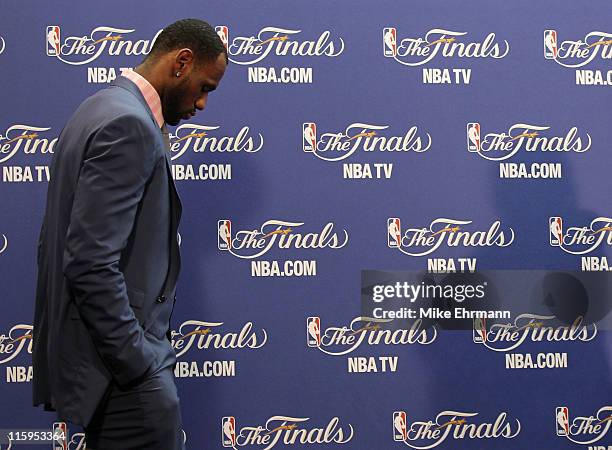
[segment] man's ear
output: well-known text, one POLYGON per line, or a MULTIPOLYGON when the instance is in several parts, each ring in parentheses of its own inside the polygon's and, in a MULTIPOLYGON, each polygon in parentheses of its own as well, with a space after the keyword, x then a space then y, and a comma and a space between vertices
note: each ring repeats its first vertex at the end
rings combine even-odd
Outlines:
POLYGON ((184 74, 188 74, 191 70, 194 62, 194 55, 192 50, 188 48, 184 48, 179 50, 175 54, 175 58, 173 66, 173 71, 180 76, 184 74))

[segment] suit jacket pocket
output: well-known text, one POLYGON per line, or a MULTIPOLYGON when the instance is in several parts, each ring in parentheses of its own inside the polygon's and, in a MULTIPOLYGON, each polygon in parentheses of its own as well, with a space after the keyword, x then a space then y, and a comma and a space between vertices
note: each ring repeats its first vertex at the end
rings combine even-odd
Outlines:
POLYGON ((134 308, 140 309, 143 305, 145 296, 145 293, 134 289, 127 289, 128 296, 130 305, 134 308))
MULTIPOLYGON (((135 310, 135 315, 138 316, 138 311, 142 308, 144 301, 145 293, 134 289, 127 289, 127 292, 130 306, 135 310)), ((74 301, 71 301, 69 307, 69 317, 74 320, 80 320, 81 318, 80 314, 76 305, 74 301)))

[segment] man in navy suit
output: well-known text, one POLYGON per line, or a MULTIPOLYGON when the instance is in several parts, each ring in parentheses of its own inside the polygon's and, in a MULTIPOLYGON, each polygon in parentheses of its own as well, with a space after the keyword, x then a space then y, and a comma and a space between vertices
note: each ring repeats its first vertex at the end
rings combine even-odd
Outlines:
POLYGON ((177 358, 170 344, 169 321, 174 305, 180 258, 177 233, 182 207, 171 176, 167 124, 175 125, 204 108, 209 94, 220 82, 227 64, 227 51, 215 31, 208 23, 195 19, 185 19, 168 26, 160 34, 147 58, 132 72, 126 72, 109 87, 86 99, 79 107, 61 133, 53 159, 44 220, 41 228, 38 251, 38 276, 33 337, 33 405, 43 404, 46 410, 56 410, 60 419, 84 427, 88 450, 181 449, 183 440, 180 408, 172 370, 177 358))

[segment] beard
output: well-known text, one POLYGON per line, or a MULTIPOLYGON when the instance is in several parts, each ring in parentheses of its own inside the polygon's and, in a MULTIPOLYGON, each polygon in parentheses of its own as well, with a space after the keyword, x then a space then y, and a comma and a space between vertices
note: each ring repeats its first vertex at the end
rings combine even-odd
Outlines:
POLYGON ((184 99, 186 95, 186 88, 188 84, 188 79, 184 77, 176 87, 166 90, 164 97, 164 101, 162 101, 162 110, 165 122, 172 126, 178 125, 180 121, 185 113, 181 104, 182 99, 184 99))

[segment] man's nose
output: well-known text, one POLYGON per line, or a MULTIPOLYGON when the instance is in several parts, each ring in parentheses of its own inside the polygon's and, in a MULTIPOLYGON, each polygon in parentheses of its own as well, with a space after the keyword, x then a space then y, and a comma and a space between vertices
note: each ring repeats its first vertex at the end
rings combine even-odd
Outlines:
POLYGON ((196 101, 195 106, 198 110, 202 110, 204 109, 207 102, 207 99, 208 93, 205 93, 196 101))

